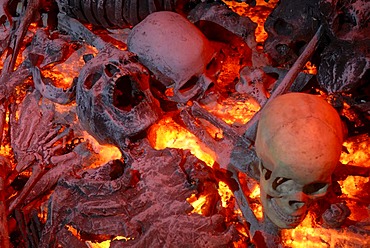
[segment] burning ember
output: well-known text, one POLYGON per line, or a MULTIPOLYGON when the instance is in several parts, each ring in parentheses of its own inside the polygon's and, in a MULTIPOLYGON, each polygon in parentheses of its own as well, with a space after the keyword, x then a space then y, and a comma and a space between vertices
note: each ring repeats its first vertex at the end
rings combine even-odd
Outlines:
POLYGON ((254 1, 120 1, 3 1, 0 5, 0 182, 0 247, 341 247, 370 247, 370 147, 369 20, 368 16, 370 5, 364 0, 350 1, 308 0, 254 1), (308 144, 315 144, 301 153, 300 148, 308 144))

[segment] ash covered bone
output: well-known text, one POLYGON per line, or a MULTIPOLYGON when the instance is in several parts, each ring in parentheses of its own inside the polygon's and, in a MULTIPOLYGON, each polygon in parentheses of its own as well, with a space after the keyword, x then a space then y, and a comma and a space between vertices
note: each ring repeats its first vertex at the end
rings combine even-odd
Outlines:
POLYGON ((208 39, 202 34, 200 30, 185 18, 179 14, 166 11, 161 11, 150 15, 132 29, 127 40, 128 50, 138 55, 139 61, 152 71, 158 80, 167 87, 173 88, 173 94, 170 98, 177 102, 185 103, 191 98, 204 92, 208 87, 210 80, 205 74, 206 67, 214 55, 214 51, 208 39))
POLYGON ((329 31, 332 36, 336 38, 341 40, 346 41, 357 43, 359 41, 363 41, 365 40, 370 41, 369 37, 370 27, 369 23, 370 21, 369 13, 370 9, 370 2, 366 0, 320 0, 320 12, 323 22, 325 26, 329 31))
POLYGON ((174 12, 178 3, 186 1, 174 0, 166 0, 162 1, 148 0, 143 1, 139 0, 105 0, 107 1, 101 0, 94 1, 88 0, 76 0, 72 1, 64 0, 57 0, 60 11, 81 21, 87 22, 97 26, 102 26, 108 28, 123 28, 133 26, 138 23, 151 13, 165 10, 174 12))
MULTIPOLYGON (((66 145, 71 139, 72 128, 66 126, 72 126, 71 122, 64 121, 56 113, 54 104, 46 99, 42 98, 38 90, 26 95, 21 104, 12 111, 19 111, 19 116, 12 114, 10 118, 11 134, 11 143, 17 163, 13 172, 13 176, 29 169, 33 171, 31 176, 27 183, 19 194, 13 198, 9 205, 9 210, 12 211, 17 207, 21 205, 26 205, 35 199, 43 197, 46 192, 53 188, 60 177, 75 170, 80 167, 81 161, 89 156, 81 147, 75 150, 70 150, 66 149, 66 145)), ((15 181, 12 175, 9 177, 10 183, 15 181)))
POLYGON ((65 90, 66 89, 56 87, 51 80, 51 79, 44 78, 41 74, 40 70, 36 67, 33 67, 29 70, 31 70, 33 78, 35 88, 39 91, 42 96, 56 103, 63 104, 67 104, 74 100, 75 94, 75 87, 76 83, 74 81, 72 84, 69 88, 65 90))
POLYGON ((209 217, 194 214, 190 214, 192 207, 186 200, 191 194, 198 193, 206 179, 210 183, 214 177, 211 170, 203 163, 188 153, 173 149, 167 149, 160 151, 153 150, 146 141, 142 140, 144 142, 136 143, 130 155, 133 162, 130 166, 119 161, 117 166, 122 168, 121 173, 113 178, 109 175, 113 164, 107 164, 102 167, 83 174, 82 178, 74 177, 67 177, 60 181, 50 199, 50 214, 44 230, 40 248, 53 243, 53 237, 63 238, 60 234, 65 225, 71 225, 87 237, 91 235, 98 237, 115 236, 120 235, 131 239, 127 241, 112 241, 112 245, 130 247, 157 246, 169 244, 179 247, 189 244, 193 247, 224 247, 239 239, 233 226, 225 227, 224 217, 220 213, 211 212, 209 217))
POLYGON ((362 46, 358 44, 353 44, 337 41, 339 42, 332 42, 324 48, 324 50, 321 54, 321 61, 318 70, 317 78, 320 86, 330 94, 336 93, 351 92, 368 81, 368 78, 366 78, 370 71, 370 43, 367 44, 363 43, 362 46))
POLYGON ((319 26, 319 0, 302 0, 296 1, 282 0, 266 19, 265 25, 265 29, 268 34, 268 37, 265 42, 264 47, 265 52, 271 56, 276 65, 292 64, 297 58, 315 33, 319 26))
POLYGON ((335 228, 336 228, 340 227, 351 213, 350 209, 348 207, 345 202, 341 202, 339 203, 335 203, 330 205, 330 208, 325 211, 322 216, 322 219, 326 227, 335 228))
POLYGON ((321 55, 321 61, 318 70, 318 81, 321 87, 325 89, 330 94, 336 93, 351 92, 369 80, 367 78, 370 71, 370 39, 368 35, 370 31, 370 20, 369 16, 370 6, 370 2, 361 0, 351 1, 343 1, 321 0, 320 4, 321 18, 328 34, 330 38, 330 43, 324 49, 321 55))
POLYGON ((11 128, 11 143, 17 163, 16 170, 20 172, 26 169, 35 162, 46 163, 50 163, 50 159, 59 151, 63 150, 63 147, 57 144, 63 139, 66 139, 70 133, 70 129, 65 126, 55 122, 55 107, 53 104, 42 98, 38 91, 34 91, 26 96, 18 108, 19 112, 19 116, 18 120, 14 113, 10 118, 11 128))
MULTIPOLYGON (((257 26, 257 24, 253 22, 247 17, 241 16, 234 12, 224 4, 216 1, 217 2, 203 2, 197 5, 189 14, 188 19, 193 23, 206 29, 209 24, 209 28, 208 32, 203 31, 211 37, 216 38, 220 38, 221 29, 217 25, 229 31, 233 34, 239 37, 251 47, 255 47, 255 37, 254 33, 257 26)), ((221 37, 226 39, 230 39, 230 37, 221 37)))
POLYGON ((256 141, 256 152, 261 161, 260 168, 261 199, 265 214, 274 223, 281 228, 294 228, 303 220, 311 203, 318 198, 325 195, 331 180, 331 176, 337 166, 341 152, 343 136, 342 131, 342 124, 338 114, 332 106, 317 96, 301 93, 289 93, 278 97, 266 105, 262 111, 258 127, 256 141))
POLYGON ((149 73, 141 64, 137 63, 133 54, 129 52, 116 49, 109 49, 100 53, 83 67, 78 79, 76 96, 77 108, 77 113, 83 127, 102 144, 115 144, 122 148, 125 147, 125 139, 132 137, 142 132, 155 122, 161 114, 157 102, 152 95, 149 88, 149 73))
POLYGON ((28 56, 33 56, 30 54, 36 54, 43 57, 39 64, 40 68, 42 68, 50 64, 55 64, 63 62, 67 57, 67 56, 70 51, 70 44, 65 40, 61 38, 50 38, 53 36, 47 31, 42 29, 38 29, 35 35, 32 40, 30 47, 27 48, 28 56))

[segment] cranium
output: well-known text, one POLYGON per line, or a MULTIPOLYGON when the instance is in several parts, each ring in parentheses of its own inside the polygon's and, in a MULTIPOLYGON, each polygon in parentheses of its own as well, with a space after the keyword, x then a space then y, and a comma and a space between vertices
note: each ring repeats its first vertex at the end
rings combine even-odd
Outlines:
POLYGON ((318 4, 319 0, 315 0, 311 1, 303 0, 296 1, 282 0, 278 5, 271 13, 266 20, 265 25, 266 32, 269 34, 264 46, 265 51, 271 56, 275 63, 279 65, 293 63, 300 54, 305 45, 309 42, 317 30, 319 23, 319 17, 318 4))
POLYGON ((149 85, 149 73, 141 64, 137 63, 134 54, 113 49, 111 51, 98 53, 98 56, 87 62, 80 73, 77 85, 76 97, 77 107, 77 113, 83 127, 102 144, 112 144, 117 145, 121 148, 125 147, 125 139, 130 138, 142 132, 157 120, 161 113, 158 104, 150 92, 149 85))
POLYGON ((278 97, 266 105, 262 111, 258 127, 255 146, 257 154, 260 159, 260 176, 261 200, 265 215, 280 228, 294 228, 303 220, 311 203, 315 200, 325 195, 331 182, 331 176, 338 162, 341 152, 343 138, 341 121, 335 109, 329 104, 319 97, 303 93, 289 93, 278 97))
POLYGON ((173 97, 169 97, 176 102, 186 102, 191 98, 203 92, 208 88, 210 81, 204 74, 207 65, 213 57, 214 53, 207 38, 203 35, 199 29, 185 18, 179 14, 167 11, 163 11, 153 13, 148 16, 141 22, 132 29, 127 40, 128 50, 137 54, 141 62, 152 71, 156 78, 168 88, 173 88, 173 97))

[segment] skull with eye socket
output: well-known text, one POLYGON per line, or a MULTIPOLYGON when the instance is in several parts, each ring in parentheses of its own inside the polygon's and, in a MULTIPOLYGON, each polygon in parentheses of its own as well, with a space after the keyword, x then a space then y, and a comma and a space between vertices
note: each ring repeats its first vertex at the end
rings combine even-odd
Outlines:
POLYGON ((149 82, 150 78, 149 73, 145 67, 138 63, 135 55, 129 52, 116 49, 112 49, 108 51, 101 52, 94 58, 88 61, 80 73, 78 80, 76 92, 77 113, 82 126, 101 144, 114 144, 124 149, 127 138, 132 138, 140 134, 155 122, 161 114, 158 102, 152 95, 149 88, 149 82))
POLYGON ((343 140, 342 123, 339 116, 334 108, 318 96, 302 93, 289 93, 278 97, 266 105, 262 111, 258 127, 255 145, 257 154, 260 160, 260 176, 261 200, 265 216, 280 228, 295 228, 305 217, 311 203, 326 194, 331 181, 331 176, 339 160, 343 140))
POLYGON ((202 95, 205 92, 212 82, 211 78, 205 74, 206 69, 214 56, 215 52, 210 42, 198 28, 188 20, 180 14, 168 11, 160 11, 151 14, 133 28, 129 35, 127 40, 128 50, 137 54, 140 62, 144 64, 165 87, 170 90, 168 96, 171 100, 180 103, 185 103, 192 98, 202 95))

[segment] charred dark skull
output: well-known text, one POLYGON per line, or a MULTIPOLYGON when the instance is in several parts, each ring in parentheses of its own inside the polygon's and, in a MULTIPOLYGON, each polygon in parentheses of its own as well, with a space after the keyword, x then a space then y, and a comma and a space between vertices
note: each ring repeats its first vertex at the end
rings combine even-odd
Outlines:
POLYGON ((330 94, 335 93, 348 92, 367 82, 367 78, 370 70, 370 39, 369 35, 370 29, 370 17, 369 13, 370 9, 370 2, 365 0, 321 0, 320 5, 320 9, 323 23, 331 40, 330 44, 326 46, 321 55, 321 62, 318 69, 318 81, 321 87, 325 89, 330 94))
POLYGON ((335 37, 341 40, 351 41, 351 42, 359 40, 369 40, 370 24, 369 26, 370 18, 369 12, 370 10, 370 2, 367 0, 320 0, 320 10, 323 18, 322 19, 326 25, 331 34, 335 37))
POLYGON ((77 85, 76 99, 78 116, 84 128, 102 144, 112 143, 122 148, 126 139, 134 136, 142 132, 157 120, 161 113, 157 103, 151 94, 149 87, 149 73, 141 64, 137 63, 133 54, 129 52, 125 52, 116 50, 109 52, 101 52, 98 56, 87 62, 80 74, 77 85))
POLYGON ((271 13, 266 20, 265 25, 265 29, 268 34, 268 37, 265 43, 265 50, 272 58, 277 65, 288 64, 292 64, 302 51, 305 46, 311 39, 317 30, 319 23, 319 17, 318 4, 319 0, 299 0, 295 1, 285 0, 281 0, 279 4, 271 13))

